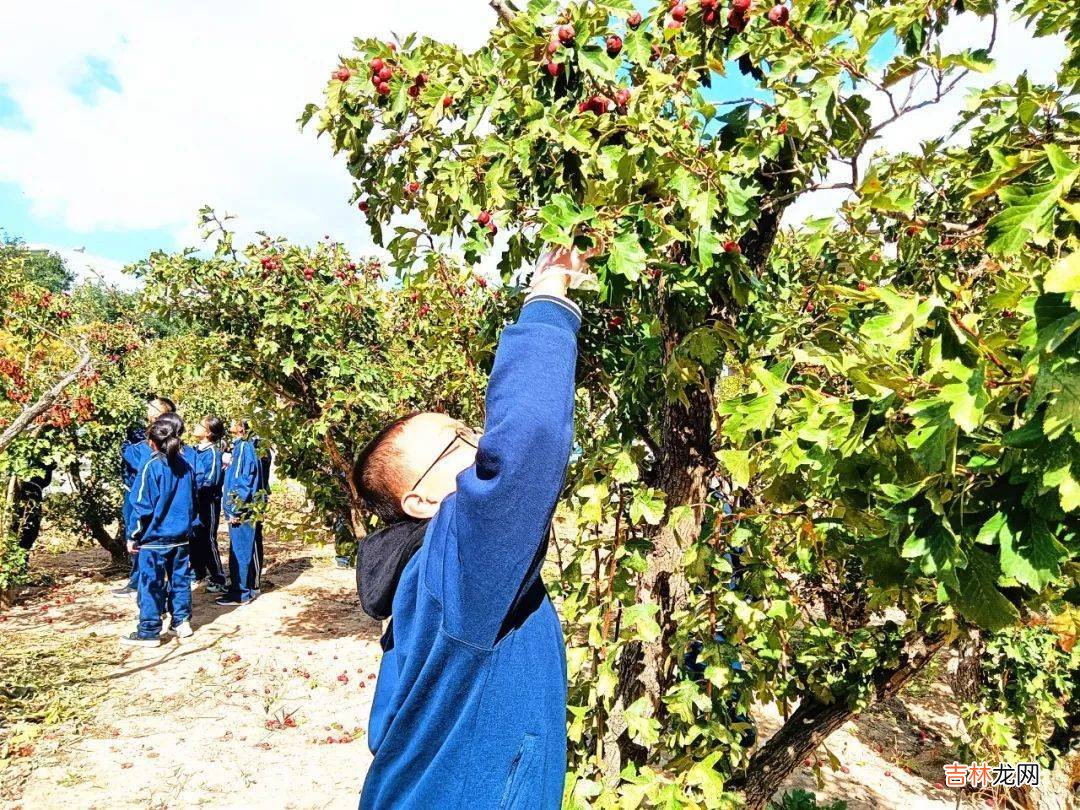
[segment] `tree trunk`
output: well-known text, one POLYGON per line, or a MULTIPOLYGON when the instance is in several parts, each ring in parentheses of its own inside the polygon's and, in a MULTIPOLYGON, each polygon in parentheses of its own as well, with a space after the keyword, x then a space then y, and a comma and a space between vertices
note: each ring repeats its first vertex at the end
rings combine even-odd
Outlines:
MULTIPOLYGON (((837 729, 858 712, 841 702, 825 703, 810 695, 805 695, 796 709, 784 724, 752 757, 748 766, 741 776, 728 784, 730 788, 743 790, 747 810, 761 810, 777 791, 786 778, 837 729)), ((893 697, 925 666, 945 643, 945 635, 924 639, 918 636, 908 637, 899 666, 875 674, 872 704, 893 697)))
POLYGON ((623 711, 643 695, 648 695, 654 704, 654 716, 662 722, 664 707, 660 699, 669 687, 674 673, 670 643, 676 629, 673 617, 684 606, 687 595, 687 584, 681 572, 681 563, 686 543, 699 535, 704 516, 703 504, 708 494, 708 480, 714 466, 711 453, 712 411, 709 393, 700 388, 687 389, 689 406, 673 401, 666 406, 662 421, 655 485, 665 492, 669 517, 672 507, 688 504, 695 505, 688 517, 676 524, 666 520, 652 536, 653 547, 640 587, 640 598, 659 605, 657 616, 661 629, 659 640, 649 643, 633 642, 624 647, 617 666, 619 681, 604 743, 604 771, 608 778, 615 779, 627 761, 643 762, 647 752, 628 737, 623 711))
MULTIPOLYGON (((111 555, 111 563, 115 566, 126 567, 130 565, 130 559, 124 538, 124 529, 121 524, 117 537, 110 533, 105 526, 95 517, 87 517, 86 523, 92 538, 111 555)), ((117 519, 122 525, 122 520, 117 519)))

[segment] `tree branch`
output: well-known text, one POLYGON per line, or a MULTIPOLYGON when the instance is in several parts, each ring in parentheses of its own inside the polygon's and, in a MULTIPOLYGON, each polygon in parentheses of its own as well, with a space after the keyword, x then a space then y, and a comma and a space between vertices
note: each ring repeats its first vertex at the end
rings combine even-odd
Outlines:
POLYGON ((27 430, 34 421, 51 407, 67 387, 74 383, 89 365, 91 360, 91 356, 88 350, 84 348, 78 364, 39 398, 34 404, 24 409, 20 414, 0 435, 0 453, 4 452, 9 445, 19 436, 27 430))
POLYGON ((502 0, 489 0, 489 4, 496 12, 500 20, 504 23, 508 25, 512 23, 514 16, 513 12, 509 8, 502 0))

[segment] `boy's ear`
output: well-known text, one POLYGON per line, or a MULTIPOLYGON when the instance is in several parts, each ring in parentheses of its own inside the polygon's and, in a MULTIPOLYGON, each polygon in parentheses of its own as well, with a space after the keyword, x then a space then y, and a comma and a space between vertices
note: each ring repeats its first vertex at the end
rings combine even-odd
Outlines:
POLYGON ((415 491, 411 490, 403 495, 400 502, 401 508, 404 513, 410 517, 417 519, 429 519, 433 517, 439 509, 440 502, 428 499, 415 491))

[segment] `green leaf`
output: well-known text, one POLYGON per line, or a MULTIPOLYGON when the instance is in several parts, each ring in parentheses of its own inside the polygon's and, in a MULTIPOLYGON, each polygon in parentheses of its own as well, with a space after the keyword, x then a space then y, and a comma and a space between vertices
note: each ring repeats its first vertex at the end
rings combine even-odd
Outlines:
POLYGON ((634 629, 633 638, 648 643, 656 641, 661 636, 661 629, 654 617, 659 610, 658 604, 646 602, 623 607, 623 626, 634 629))
POLYGON ((629 509, 629 515, 632 522, 637 523, 642 520, 651 525, 658 525, 663 518, 665 509, 665 499, 662 491, 650 488, 635 493, 629 509))
POLYGON ((1058 260, 1044 278, 1043 289, 1047 292, 1053 292, 1066 293, 1080 290, 1080 250, 1058 260))
POLYGON ((647 696, 643 696, 626 708, 623 716, 627 726, 627 730, 631 738, 640 745, 647 747, 654 745, 659 739, 660 723, 650 716, 652 709, 651 702, 647 696))
POLYGON ((962 573, 958 587, 951 589, 949 593, 960 613, 979 626, 992 631, 999 630, 1014 623, 1019 620, 1019 612, 1002 594, 996 586, 998 575, 998 568, 994 557, 979 548, 973 548, 970 553, 967 567, 962 573))
POLYGON ((1068 553, 1055 539, 1043 521, 1034 521, 1016 533, 1008 525, 999 533, 1001 573, 1037 591, 1042 590, 1060 574, 1060 562, 1068 553))
POLYGON ((724 449, 718 452, 718 456, 724 468, 727 472, 733 485, 744 489, 749 486, 751 475, 749 453, 743 450, 724 449))
POLYGON ((919 531, 910 535, 905 542, 901 552, 903 557, 918 561, 921 571, 925 574, 938 577, 940 581, 952 587, 957 587, 957 577, 956 570, 964 565, 966 558, 959 545, 958 539, 948 524, 942 520, 934 520, 928 524, 923 524, 919 531))
POLYGON ((607 267, 611 273, 625 277, 631 281, 635 281, 639 279, 647 261, 647 256, 639 241, 636 232, 630 227, 617 236, 611 245, 607 267))
POLYGON ((616 457, 612 470, 612 476, 616 482, 621 484, 631 482, 637 480, 639 476, 639 468, 629 453, 625 451, 620 451, 616 457))
POLYGON ((1045 245, 1053 234, 1054 213, 1058 203, 1070 190, 1080 172, 1080 168, 1057 146, 1049 144, 1044 147, 1048 164, 1053 174, 1047 180, 1031 185, 1005 185, 997 194, 1006 207, 987 223, 987 250, 997 255, 1005 255, 1017 252, 1029 241, 1045 245))

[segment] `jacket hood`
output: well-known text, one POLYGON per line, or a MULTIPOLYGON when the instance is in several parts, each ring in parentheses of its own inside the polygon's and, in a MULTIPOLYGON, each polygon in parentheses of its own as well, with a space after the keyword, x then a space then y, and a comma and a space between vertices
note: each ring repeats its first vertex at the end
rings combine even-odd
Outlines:
POLYGON ((389 525, 370 534, 358 543, 356 572, 357 588, 362 608, 367 615, 376 620, 381 621, 391 616, 393 600, 400 577, 406 565, 422 544, 429 520, 409 520, 389 525))

